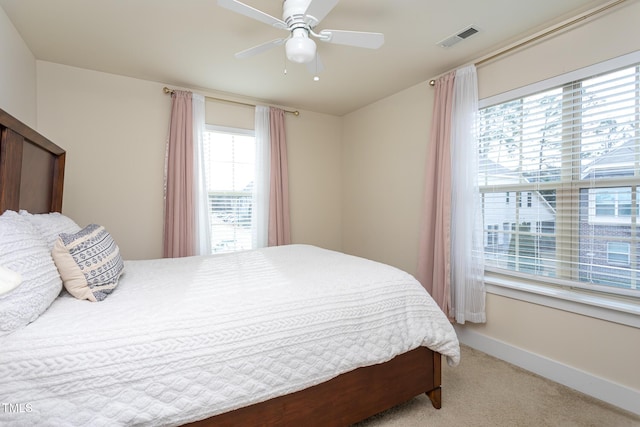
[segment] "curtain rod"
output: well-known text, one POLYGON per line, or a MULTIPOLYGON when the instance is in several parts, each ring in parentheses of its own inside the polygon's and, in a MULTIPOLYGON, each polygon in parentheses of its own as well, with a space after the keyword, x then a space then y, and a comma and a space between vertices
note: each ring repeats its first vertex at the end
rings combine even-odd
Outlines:
MULTIPOLYGON (((236 101, 226 99, 207 96, 205 96, 205 99, 230 103, 247 106, 253 107, 257 106, 254 104, 236 101)), ((300 112, 297 110, 293 111, 289 110, 284 110, 285 113, 293 114, 295 116, 299 116, 300 112)), ((174 90, 164 86, 163 90, 165 94, 171 94, 175 91, 174 90)))
MULTIPOLYGON (((617 0, 589 12, 561 25, 552 28, 538 35, 523 41, 489 56, 479 60, 474 63, 475 66, 479 66, 518 49, 547 37, 559 31, 563 30, 580 22, 601 13, 626 1, 627 0, 617 0)), ((430 86, 435 86, 435 79, 433 79, 428 82, 430 86)))

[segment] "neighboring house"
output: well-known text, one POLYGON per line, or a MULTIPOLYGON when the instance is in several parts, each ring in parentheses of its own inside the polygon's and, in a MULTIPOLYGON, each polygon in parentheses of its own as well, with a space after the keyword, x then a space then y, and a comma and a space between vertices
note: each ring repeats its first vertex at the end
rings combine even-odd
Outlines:
MULTIPOLYGON (((485 230, 484 237, 485 257, 494 260, 494 265, 503 268, 514 269, 514 256, 517 251, 520 255, 521 270, 533 267, 533 263, 526 260, 526 258, 536 258, 540 251, 549 250, 555 250, 551 237, 545 239, 538 237, 542 234, 552 236, 555 229, 555 210, 539 191, 532 190, 528 191, 506 191, 484 192, 483 198, 484 226, 485 230)), ((521 183, 520 173, 509 169, 485 157, 480 163, 482 186, 486 187, 494 185, 497 187, 521 183)))
MULTIPOLYGON (((635 237, 634 229, 637 223, 638 207, 637 187, 625 184, 615 186, 591 189, 581 189, 580 194, 579 250, 580 280, 595 283, 603 283, 635 288, 637 278, 632 275, 632 271, 639 262, 640 244, 635 237)), ((581 178, 585 181, 605 178, 615 184, 615 180, 637 176, 638 162, 637 141, 630 140, 622 145, 597 158, 584 169, 581 178)))

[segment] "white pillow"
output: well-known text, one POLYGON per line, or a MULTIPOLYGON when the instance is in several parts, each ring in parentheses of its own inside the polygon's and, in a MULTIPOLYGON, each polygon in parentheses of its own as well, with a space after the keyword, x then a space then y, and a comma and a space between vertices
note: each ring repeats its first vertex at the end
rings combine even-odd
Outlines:
POLYGON ((25 210, 21 210, 19 213, 32 224, 41 235, 51 251, 55 242, 60 234, 65 233, 71 234, 80 231, 81 227, 70 218, 57 212, 45 214, 32 214, 25 210))
POLYGON ((52 256, 62 279, 66 290, 75 297, 79 299, 86 299, 94 302, 103 300, 114 290, 123 271, 124 265, 117 245, 111 236, 104 227, 94 224, 90 224, 79 232, 72 234, 62 233, 55 243, 52 252, 52 256))
POLYGON ((22 284, 9 292, 0 296, 0 337, 25 326, 39 317, 49 306, 59 294, 62 288, 62 283, 46 243, 34 227, 16 212, 6 211, 0 218, 0 265, 20 274, 23 280, 22 284))

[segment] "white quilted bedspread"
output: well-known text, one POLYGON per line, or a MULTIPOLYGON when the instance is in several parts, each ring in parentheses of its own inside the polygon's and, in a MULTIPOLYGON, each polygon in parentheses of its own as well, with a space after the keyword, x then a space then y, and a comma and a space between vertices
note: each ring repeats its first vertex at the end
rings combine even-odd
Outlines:
POLYGON ((95 304, 62 294, 40 318, 20 331, 0 338, 0 403, 0 425, 104 426, 125 425, 178 425, 303 389, 359 367, 379 363, 422 345, 446 355, 451 366, 459 362, 459 344, 453 328, 425 290, 411 275, 386 265, 306 245, 293 245, 225 255, 127 262, 118 288, 104 301, 95 304))

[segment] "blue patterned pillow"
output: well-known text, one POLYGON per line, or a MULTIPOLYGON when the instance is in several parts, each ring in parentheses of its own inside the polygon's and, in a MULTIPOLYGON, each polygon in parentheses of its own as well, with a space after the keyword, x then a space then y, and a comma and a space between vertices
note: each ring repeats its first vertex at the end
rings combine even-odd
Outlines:
POLYGON ((78 232, 73 234, 62 233, 54 245, 52 255, 61 277, 65 288, 75 297, 79 299, 87 299, 91 301, 102 301, 114 290, 123 271, 124 265, 117 245, 109 233, 102 226, 91 224, 78 232))

